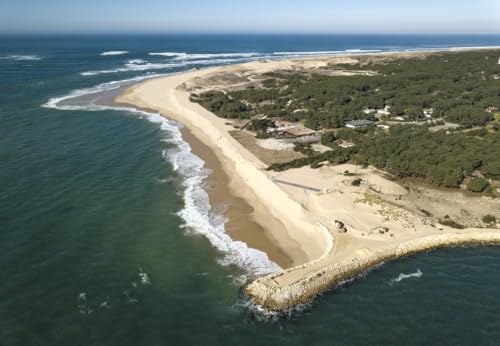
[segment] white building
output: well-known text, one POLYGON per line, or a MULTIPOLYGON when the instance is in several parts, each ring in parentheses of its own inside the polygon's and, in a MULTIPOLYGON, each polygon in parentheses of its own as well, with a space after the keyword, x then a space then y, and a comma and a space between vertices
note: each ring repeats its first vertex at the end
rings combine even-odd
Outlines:
POLYGON ((374 124, 375 123, 369 120, 352 120, 354 121, 347 122, 345 125, 346 128, 357 129, 362 129, 370 127, 372 127, 374 124))
POLYGON ((423 115, 427 118, 429 119, 432 118, 433 112, 434 114, 434 109, 432 108, 426 108, 428 109, 423 109, 423 115))

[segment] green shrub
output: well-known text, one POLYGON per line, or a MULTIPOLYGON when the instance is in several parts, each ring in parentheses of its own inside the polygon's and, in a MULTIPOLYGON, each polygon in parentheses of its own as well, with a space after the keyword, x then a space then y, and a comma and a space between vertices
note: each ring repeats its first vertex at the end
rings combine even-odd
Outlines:
POLYGON ((470 180, 467 185, 467 189, 472 192, 479 193, 485 191, 489 186, 489 182, 483 178, 476 177, 471 179, 470 180))
POLYGON ((356 186, 356 187, 361 185, 362 179, 358 178, 356 179, 354 179, 351 183, 352 186, 356 186))
POLYGON ((315 154, 315 152, 312 148, 311 144, 307 143, 295 143, 295 145, 294 150, 307 156, 311 156, 315 154))
POLYGON ((439 223, 443 225, 451 227, 457 229, 463 229, 466 227, 464 226, 453 220, 452 220, 448 217, 449 218, 445 218, 445 220, 440 220, 439 223))
POLYGON ((489 225, 496 224, 496 223, 497 220, 495 216, 488 214, 483 217, 482 220, 484 223, 489 225))

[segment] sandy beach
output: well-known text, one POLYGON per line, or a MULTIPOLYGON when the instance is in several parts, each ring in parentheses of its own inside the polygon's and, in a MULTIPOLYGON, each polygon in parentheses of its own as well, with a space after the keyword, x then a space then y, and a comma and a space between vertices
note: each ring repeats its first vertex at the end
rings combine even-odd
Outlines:
MULTIPOLYGON (((374 168, 363 168, 348 164, 337 166, 326 166, 316 169, 305 167, 279 173, 266 171, 267 164, 232 135, 234 125, 216 116, 199 105, 190 101, 190 92, 222 87, 227 80, 219 76, 233 76, 235 85, 240 80, 270 71, 315 69, 338 63, 349 63, 355 55, 320 57, 298 60, 264 61, 192 71, 145 81, 130 87, 115 99, 117 103, 133 105, 138 108, 151 109, 185 125, 184 136, 196 154, 203 158, 213 173, 208 182, 210 198, 213 207, 228 204, 227 216, 230 220, 226 228, 231 237, 267 253, 269 258, 280 265, 285 271, 257 279, 246 286, 244 291, 257 303, 270 310, 285 310, 310 301, 319 293, 380 263, 417 252, 448 246, 483 243, 500 243, 500 231, 472 225, 464 229, 455 229, 436 223, 436 216, 453 215, 454 210, 467 209, 469 214, 480 213, 490 210, 495 213, 495 204, 486 197, 477 197, 472 206, 456 192, 443 192, 443 201, 435 201, 416 188, 408 188, 388 179, 374 168), (433 218, 422 212, 417 200, 434 205, 433 218), (353 178, 362 178, 362 186, 352 186, 353 178), (337 220, 341 221, 347 230, 339 229, 337 220)), ((402 57, 428 53, 399 53, 402 57)), ((383 58, 397 53, 383 53, 375 56, 383 58)))

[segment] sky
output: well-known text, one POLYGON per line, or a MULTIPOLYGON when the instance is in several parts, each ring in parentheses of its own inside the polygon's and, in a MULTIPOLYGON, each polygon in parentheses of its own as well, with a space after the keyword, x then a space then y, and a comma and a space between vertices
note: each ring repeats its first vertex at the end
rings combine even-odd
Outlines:
POLYGON ((7 0, 0 0, 0 33, 271 33, 373 33, 470 34, 500 34, 500 0, 420 0, 416 1, 392 0, 191 0, 7 0))

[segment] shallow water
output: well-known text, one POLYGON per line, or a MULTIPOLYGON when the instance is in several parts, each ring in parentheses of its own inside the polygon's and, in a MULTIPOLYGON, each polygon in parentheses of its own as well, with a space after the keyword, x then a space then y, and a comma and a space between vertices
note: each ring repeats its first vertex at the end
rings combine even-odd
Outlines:
POLYGON ((103 83, 143 76, 147 73, 170 73, 193 67, 193 61, 217 64, 279 55, 274 52, 341 51, 348 49, 385 50, 445 46, 500 44, 500 37, 371 37, 353 36, 331 37, 251 36, 235 37, 156 36, 152 37, 46 37, 0 38, 0 306, 0 345, 44 345, 95 344, 99 345, 176 344, 330 345, 387 344, 499 345, 500 339, 500 297, 500 250, 496 248, 463 248, 418 255, 389 264, 319 299, 311 308, 276 321, 258 319, 239 297, 240 277, 271 268, 271 263, 239 244, 232 243, 223 233, 223 220, 208 213, 199 183, 206 174, 178 137, 177 125, 143 114, 105 109, 91 113, 82 109, 64 110, 40 107, 51 99, 66 96, 74 90, 92 88, 103 83), (152 52, 174 52, 191 54, 172 56, 148 55, 152 52), (191 187, 196 190, 191 196, 196 205, 189 206, 186 194, 191 187), (129 51, 120 55, 100 55, 110 51, 129 51), (119 71, 88 75, 89 71, 119 71), (147 65, 147 69, 131 65, 147 65))

